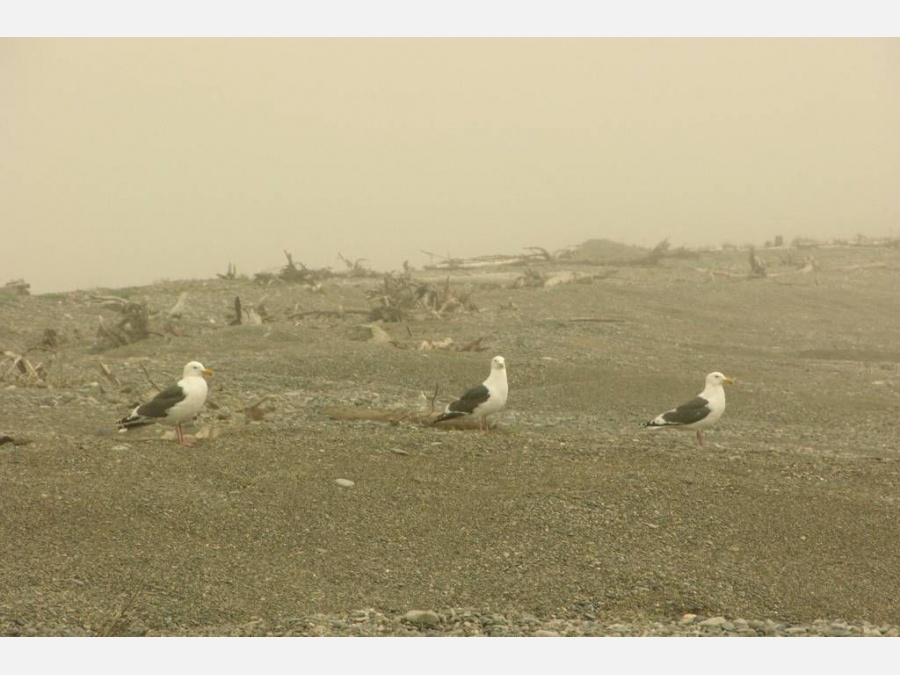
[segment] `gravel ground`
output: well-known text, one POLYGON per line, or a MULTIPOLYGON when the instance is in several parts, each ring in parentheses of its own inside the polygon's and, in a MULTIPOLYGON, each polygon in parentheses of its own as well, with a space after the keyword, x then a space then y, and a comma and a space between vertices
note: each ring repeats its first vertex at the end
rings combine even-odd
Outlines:
MULTIPOLYGON (((900 628, 894 625, 863 623, 853 624, 841 620, 821 619, 806 623, 791 623, 767 619, 763 620, 731 619, 722 616, 706 617, 690 614, 673 621, 609 622, 586 618, 563 618, 541 617, 525 613, 496 614, 467 609, 431 610, 410 610, 402 614, 388 615, 373 609, 363 609, 344 614, 316 614, 273 622, 258 617, 240 625, 205 626, 199 629, 179 631, 178 635, 193 637, 533 637, 879 637, 900 637, 900 628)), ((39 626, 11 622, 4 634, 8 636, 42 636, 45 631, 39 626)), ((124 624, 112 627, 118 635, 134 637, 171 635, 169 631, 135 629, 122 631, 124 624)), ((58 634, 73 637, 97 636, 97 631, 74 627, 58 634)))
POLYGON ((286 284, 263 287, 246 280, 163 282, 150 287, 32 297, 0 296, 0 351, 25 354, 44 376, 31 380, 5 355, 0 369, 0 494, 0 635, 161 635, 804 636, 897 636, 900 623, 900 447, 895 422, 900 401, 898 250, 852 248, 814 249, 819 271, 805 275, 795 270, 811 251, 768 251, 769 279, 745 279, 746 251, 674 256, 651 268, 617 260, 536 266, 544 275, 566 282, 542 288, 515 288, 523 268, 418 272, 419 279, 468 291, 478 309, 382 325, 392 342, 378 341, 351 308, 365 308, 380 278, 331 279, 316 291, 286 284), (183 450, 160 426, 118 434, 110 423, 178 374, 192 358, 215 370, 208 404, 192 429, 198 444, 183 450), (485 378, 493 355, 506 356, 511 398, 490 432, 432 428, 419 422, 431 409, 485 378), (712 369, 736 378, 726 413, 701 449, 689 433, 646 431, 639 423, 697 393, 712 369), (149 339, 112 349, 97 344, 97 316, 116 320, 101 297, 113 294, 144 300, 156 310, 149 339), (247 305, 265 303, 269 319, 261 325, 228 326, 235 295, 247 305), (449 338, 460 346, 480 339, 485 351, 421 350, 422 341, 449 338), (186 292, 184 314, 174 321, 164 314, 186 292), (56 345, 44 345, 48 328, 56 332, 56 345))

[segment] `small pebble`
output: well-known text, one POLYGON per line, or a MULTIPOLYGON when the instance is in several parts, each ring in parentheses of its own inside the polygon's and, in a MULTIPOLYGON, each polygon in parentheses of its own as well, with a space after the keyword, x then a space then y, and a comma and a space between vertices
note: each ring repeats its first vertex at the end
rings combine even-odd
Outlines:
POLYGON ((432 626, 438 624, 440 621, 440 617, 435 612, 427 610, 411 610, 403 614, 402 621, 423 626, 432 626))
POLYGON ((711 617, 699 623, 700 626, 715 627, 722 627, 727 621, 724 617, 720 616, 711 617))

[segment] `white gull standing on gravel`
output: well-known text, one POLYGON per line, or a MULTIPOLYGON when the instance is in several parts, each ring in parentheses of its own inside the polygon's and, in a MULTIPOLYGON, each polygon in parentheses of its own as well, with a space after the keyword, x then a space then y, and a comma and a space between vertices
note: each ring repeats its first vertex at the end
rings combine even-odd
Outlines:
POLYGON ((725 392, 723 387, 724 383, 732 384, 734 380, 717 371, 707 375, 704 389, 698 396, 679 406, 663 413, 642 425, 651 429, 672 428, 691 429, 696 430, 696 437, 701 446, 705 445, 703 430, 711 426, 721 417, 725 410, 726 404, 725 392))
POLYGON ((204 376, 212 376, 213 372, 203 366, 200 362, 192 361, 185 365, 182 379, 175 384, 158 393, 153 399, 136 407, 129 415, 116 421, 116 425, 121 429, 126 429, 156 423, 175 427, 176 436, 181 445, 190 446, 193 442, 186 439, 183 433, 182 424, 191 420, 202 408, 207 398, 208 386, 204 376))
POLYGON ((508 386, 506 366, 504 356, 495 356, 491 362, 491 370, 487 379, 481 384, 472 387, 465 391, 462 396, 448 405, 443 413, 431 423, 435 424, 450 419, 466 416, 478 421, 481 430, 489 430, 491 426, 487 422, 487 416, 500 410, 506 405, 508 394, 508 386))

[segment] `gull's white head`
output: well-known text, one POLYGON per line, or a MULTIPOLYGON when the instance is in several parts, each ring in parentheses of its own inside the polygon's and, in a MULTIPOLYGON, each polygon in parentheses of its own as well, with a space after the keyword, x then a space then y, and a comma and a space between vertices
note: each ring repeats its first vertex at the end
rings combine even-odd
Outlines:
POLYGON ((213 371, 204 367, 199 361, 191 361, 184 366, 183 377, 194 377, 211 376, 213 375, 213 371))
POLYGON ((706 386, 720 386, 724 383, 731 384, 735 382, 731 379, 720 372, 716 371, 708 374, 706 377, 706 386))
POLYGON ((504 357, 500 356, 496 356, 492 359, 491 366, 492 370, 501 370, 505 369, 505 361, 504 357))

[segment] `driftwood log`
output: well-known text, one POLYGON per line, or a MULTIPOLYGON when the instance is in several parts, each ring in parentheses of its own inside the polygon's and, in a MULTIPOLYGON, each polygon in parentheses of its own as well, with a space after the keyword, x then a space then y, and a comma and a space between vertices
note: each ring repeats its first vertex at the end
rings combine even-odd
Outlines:
POLYGON ((244 305, 239 296, 235 296, 233 304, 234 317, 229 321, 229 325, 261 325, 268 314, 262 300, 258 303, 256 307, 244 305))
POLYGON ((464 352, 479 352, 486 351, 489 347, 481 343, 485 339, 483 336, 462 345, 458 345, 451 337, 447 337, 442 340, 424 340, 418 345, 418 350, 423 351, 439 350, 443 351, 464 352))
MULTIPOLYGON (((323 414, 333 420, 357 421, 361 420, 383 422, 393 425, 410 424, 417 424, 423 426, 428 426, 440 415, 439 411, 431 410, 383 410, 371 408, 357 408, 329 407, 322 410, 323 414)), ((468 417, 461 417, 442 422, 438 428, 443 429, 468 429, 473 430, 480 429, 479 422, 468 417)))
POLYGON ((13 379, 17 381, 32 384, 43 381, 44 377, 44 370, 41 362, 35 365, 23 354, 7 350, 2 353, 4 360, 3 369, 0 373, 0 380, 8 380, 13 379))
POLYGON ((233 263, 229 263, 225 274, 218 274, 217 272, 217 277, 221 279, 235 279, 237 276, 236 267, 233 263))
POLYGON ((767 277, 767 272, 766 265, 759 256, 754 248, 749 248, 749 262, 752 274, 758 277, 767 277))
POLYGON ((181 318, 185 310, 186 301, 188 294, 187 292, 182 292, 179 297, 175 305, 169 310, 168 314, 170 318, 181 318))
POLYGON ((433 259, 438 258, 439 262, 424 267, 428 269, 442 269, 471 268, 506 265, 517 265, 552 261, 555 257, 543 247, 531 246, 524 249, 534 253, 515 255, 505 255, 499 254, 473 257, 469 258, 453 258, 442 256, 426 251, 421 251, 433 259))
MULTIPOLYGON (((150 315, 146 304, 142 302, 132 302, 119 299, 119 319, 114 323, 108 323, 100 315, 97 336, 98 340, 102 346, 111 347, 117 347, 133 343, 147 338, 152 334, 162 335, 149 330, 150 315)), ((103 305, 109 307, 111 303, 108 298, 103 305)))

